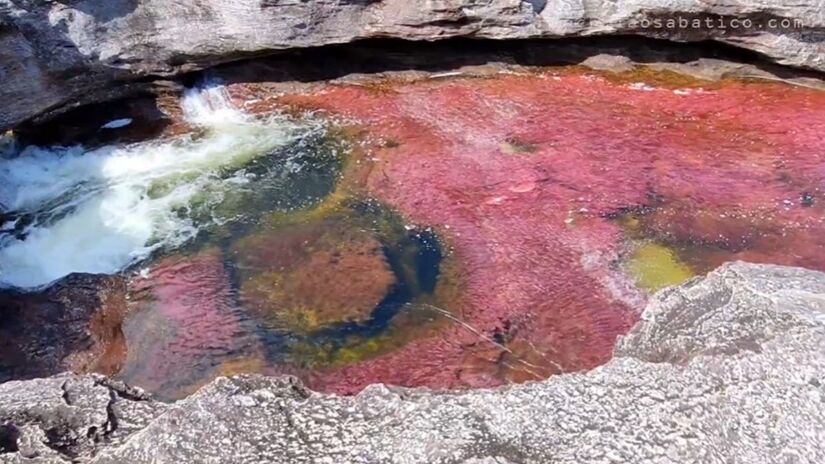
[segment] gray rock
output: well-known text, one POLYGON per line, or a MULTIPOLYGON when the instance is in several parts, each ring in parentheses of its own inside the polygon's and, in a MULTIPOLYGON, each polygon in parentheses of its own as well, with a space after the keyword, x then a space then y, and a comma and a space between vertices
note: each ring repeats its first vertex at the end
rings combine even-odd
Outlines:
POLYGON ((781 64, 825 71, 825 2, 821 0, 748 0, 726 1, 686 0, 321 0, 112 0, 104 2, 96 0, 0 0, 0 98, 5 108, 0 113, 0 131, 67 104, 89 103, 115 98, 128 90, 124 83, 178 74, 238 59, 288 49, 345 43, 368 38, 394 38, 429 41, 453 37, 496 39, 549 38, 631 34, 680 41, 713 40, 758 52, 781 64), (698 27, 668 27, 667 19, 701 22, 698 27))
POLYGON ((78 457, 86 457, 94 453, 102 442, 111 446, 147 426, 149 421, 169 406, 162 403, 150 401, 144 392, 93 374, 84 376, 61 374, 50 378, 27 381, 13 381, 0 384, 0 462, 65 462, 78 457))
MULTIPOLYGON (((825 463, 825 274, 796 268, 732 263, 680 287, 667 289, 654 296, 637 328, 617 343, 615 359, 591 372, 560 375, 546 381, 486 390, 439 392, 374 385, 352 398, 308 392, 296 379, 247 376, 218 379, 189 398, 170 405, 154 402, 99 377, 66 376, 0 385, 0 425, 17 430, 16 451, 0 455, 0 462, 25 462, 22 457, 38 455, 48 463, 72 458, 85 463, 258 463, 461 463, 465 464, 564 463, 825 463)), ((0 432, 0 447, 8 445, 10 434, 0 432)))

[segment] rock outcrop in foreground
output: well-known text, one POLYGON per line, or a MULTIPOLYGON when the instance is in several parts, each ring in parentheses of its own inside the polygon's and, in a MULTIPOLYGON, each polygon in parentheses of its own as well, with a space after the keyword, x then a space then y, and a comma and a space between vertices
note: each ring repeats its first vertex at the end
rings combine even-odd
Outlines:
POLYGON ((822 463, 825 457, 825 274, 796 268, 732 263, 686 285, 661 291, 646 308, 642 322, 617 344, 615 359, 588 373, 561 375, 542 382, 489 390, 444 393, 373 386, 353 398, 309 392, 294 379, 251 376, 219 379, 185 400, 172 404, 157 403, 139 392, 101 377, 68 375, 0 385, 0 462, 176 463, 180 462, 479 463, 619 462, 822 463))
POLYGON ((0 0, 0 99, 4 107, 0 114, 0 132, 47 111, 77 104, 109 100, 125 94, 136 81, 148 82, 159 76, 168 76, 275 51, 345 43, 368 38, 393 38, 409 40, 435 40, 453 37, 492 39, 551 38, 616 35, 636 35, 680 41, 712 40, 759 52, 778 63, 821 71, 825 70, 825 3, 821 0, 739 0, 735 2, 696 0, 625 0, 619 1, 549 0, 330 0, 308 1, 266 0, 122 0, 101 2, 97 0, 50 1, 0 0))

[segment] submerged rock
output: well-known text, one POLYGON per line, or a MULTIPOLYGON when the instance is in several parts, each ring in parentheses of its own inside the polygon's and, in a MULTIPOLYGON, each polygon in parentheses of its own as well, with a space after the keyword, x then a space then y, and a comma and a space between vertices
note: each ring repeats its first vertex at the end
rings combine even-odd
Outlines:
MULTIPOLYGON (((307 332, 338 322, 366 320, 389 291, 396 279, 383 253, 381 243, 368 232, 356 230, 334 230, 337 224, 327 224, 328 230, 314 240, 304 240, 301 249, 290 248, 290 253, 299 252, 303 255, 299 261, 285 265, 285 259, 276 259, 250 272, 241 285, 240 297, 246 308, 275 328, 284 328, 300 332, 307 332)), ((282 238, 288 242, 292 234, 286 232, 283 237, 279 232, 250 240, 257 242, 259 249, 245 250, 245 254, 263 255, 275 249, 284 249, 282 238)), ((313 235, 312 229, 324 230, 321 224, 309 224, 310 228, 304 237, 313 235)), ((238 263, 241 270, 247 268, 242 258, 238 263)))
POLYGON ((244 328, 242 314, 236 304, 220 250, 213 248, 208 248, 189 255, 172 255, 153 264, 145 273, 132 279, 129 290, 131 312, 123 326, 129 351, 125 364, 118 377, 165 398, 181 396, 180 391, 191 392, 217 374, 215 370, 224 362, 234 360, 238 352, 246 356, 256 351, 257 343, 248 329, 244 328))
POLYGON ((0 459, 12 462, 36 454, 45 462, 145 463, 214 462, 481 463, 609 462, 818 463, 825 460, 825 411, 822 407, 825 373, 825 273, 777 266, 737 263, 726 265, 704 278, 657 293, 632 332, 617 343, 615 358, 591 372, 556 376, 544 381, 495 389, 448 393, 374 385, 353 398, 309 392, 295 379, 248 376, 218 379, 187 399, 170 405, 159 404, 95 377, 65 376, 0 385, 0 421, 5 428, 0 459), (92 430, 96 441, 84 437, 92 430))
POLYGON ((126 283, 121 277, 80 274, 73 274, 43 291, 26 293, 9 290, 0 291, 0 381, 46 376, 69 370, 77 372, 95 372, 110 375, 120 370, 126 355, 126 348, 121 326, 127 312, 126 297, 126 283))

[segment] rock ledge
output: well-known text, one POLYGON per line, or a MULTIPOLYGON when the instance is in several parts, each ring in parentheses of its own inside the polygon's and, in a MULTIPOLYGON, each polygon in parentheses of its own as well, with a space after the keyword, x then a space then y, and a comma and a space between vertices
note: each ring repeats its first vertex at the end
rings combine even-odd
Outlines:
POLYGON ((161 76, 169 76, 279 51, 389 38, 417 41, 430 41, 459 37, 478 39, 534 39, 632 35, 683 42, 713 41, 750 50, 780 64, 825 72, 825 3, 821 0, 748 0, 726 1, 686 0, 448 0, 426 1, 392 0, 327 0, 307 1, 285 0, 74 0, 68 1, 0 0, 0 99, 5 107, 0 112, 0 132, 42 114, 63 107, 111 100, 135 90, 131 88, 161 76))
POLYGON ((820 463, 825 461, 825 273, 778 266, 732 263, 690 283, 661 291, 646 308, 642 322, 617 344, 615 359, 590 372, 556 376, 545 381, 490 390, 439 392, 374 385, 353 398, 308 392, 296 379, 253 376, 220 378, 187 399, 171 404, 156 402, 137 390, 98 376, 61 375, 45 379, 0 384, 0 462, 175 463, 179 462, 412 463, 599 463, 603 462, 820 463))

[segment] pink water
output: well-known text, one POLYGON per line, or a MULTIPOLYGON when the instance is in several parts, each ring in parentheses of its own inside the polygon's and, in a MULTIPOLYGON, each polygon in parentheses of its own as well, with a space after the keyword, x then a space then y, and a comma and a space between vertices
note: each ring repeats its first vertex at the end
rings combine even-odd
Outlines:
MULTIPOLYGON (((642 224, 636 235, 673 248, 694 273, 702 273, 723 262, 736 259, 802 266, 825 270, 825 93, 776 83, 688 83, 654 79, 644 86, 570 68, 522 75, 381 83, 376 85, 329 85, 306 94, 275 95, 266 84, 236 85, 230 89, 237 101, 260 100, 255 109, 261 113, 280 106, 316 110, 345 121, 361 144, 358 160, 368 167, 367 175, 341 182, 396 209, 412 224, 433 227, 451 254, 441 272, 443 291, 432 302, 451 316, 422 330, 420 321, 406 325, 414 336, 348 362, 313 366, 260 356, 254 348, 240 355, 234 371, 288 372, 298 375, 318 390, 353 393, 375 382, 442 388, 485 387, 595 367, 610 358, 616 337, 628 331, 637 320, 647 295, 621 267, 631 236, 620 220, 631 211, 642 224)), ((144 368, 153 374, 189 368, 205 346, 222 356, 237 349, 236 303, 222 304, 221 264, 209 261, 209 272, 193 266, 177 269, 168 283, 148 285, 158 312, 178 326, 177 334, 155 347, 144 368), (218 281, 201 280, 204 273, 218 281)), ((214 366, 209 375, 227 371, 214 366)))

